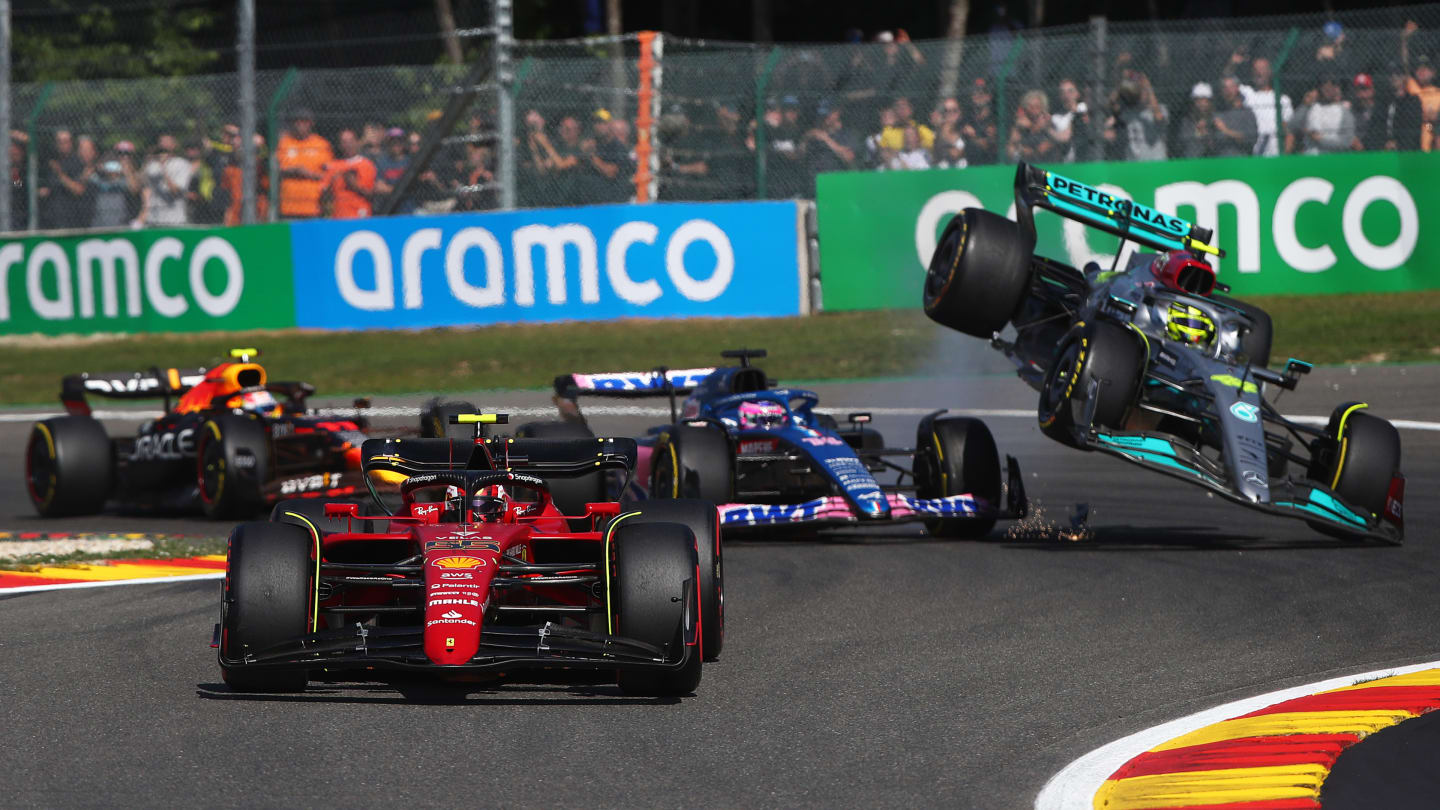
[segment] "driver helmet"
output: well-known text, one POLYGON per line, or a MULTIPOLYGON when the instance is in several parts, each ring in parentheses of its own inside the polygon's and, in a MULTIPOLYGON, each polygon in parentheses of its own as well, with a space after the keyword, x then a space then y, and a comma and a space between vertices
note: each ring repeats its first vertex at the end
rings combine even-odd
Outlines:
POLYGON ((751 400, 742 402, 739 407, 739 413, 742 429, 772 429, 781 427, 785 424, 786 410, 782 405, 772 402, 751 400))
POLYGON ((488 487, 477 493, 471 500, 471 513, 473 521, 482 522, 489 522, 498 521, 505 513, 507 505, 504 488, 498 487, 488 487))
POLYGON ((270 391, 264 389, 241 392, 227 400, 227 407, 242 410, 247 413, 252 413, 264 416, 277 417, 282 414, 282 407, 270 391))
POLYGON ((1212 319, 1202 310, 1192 305, 1173 301, 1169 306, 1167 314, 1167 334, 1170 339, 1190 345, 1207 346, 1213 342, 1216 334, 1216 328, 1212 319))

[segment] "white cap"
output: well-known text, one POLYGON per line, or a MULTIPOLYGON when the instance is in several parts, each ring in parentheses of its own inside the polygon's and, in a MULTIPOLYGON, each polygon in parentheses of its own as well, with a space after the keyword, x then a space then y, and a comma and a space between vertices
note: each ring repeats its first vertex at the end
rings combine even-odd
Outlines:
POLYGON ((894 35, 891 31, 885 30, 876 34, 875 39, 876 42, 885 43, 892 43, 895 39, 894 35))
POLYGON ((1212 98, 1213 94, 1212 89, 1210 84, 1205 82, 1198 82, 1193 86, 1191 94, 1191 99, 1206 98, 1212 98))

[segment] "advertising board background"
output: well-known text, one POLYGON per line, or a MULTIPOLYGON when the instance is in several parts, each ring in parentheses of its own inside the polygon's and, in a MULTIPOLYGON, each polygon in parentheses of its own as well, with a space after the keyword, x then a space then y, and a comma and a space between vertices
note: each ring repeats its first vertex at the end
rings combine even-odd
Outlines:
POLYGON ((233 228, 156 230, 26 238, 0 243, 0 334, 68 334, 205 331, 283 328, 295 326, 289 225, 278 224, 233 228))
POLYGON ((292 223, 298 326, 320 328, 400 328, 638 317, 723 317, 800 315, 801 309, 795 202, 685 203, 524 210, 500 213, 292 223))
MULTIPOLYGON (((1434 158, 1424 153, 1356 153, 1339 155, 1185 160, 1151 163, 1044 165, 1047 169, 1215 229, 1217 243, 1228 255, 1219 262, 1220 279, 1232 285, 1237 295, 1313 294, 1387 292, 1440 288, 1440 239, 1425 236, 1422 224, 1440 217, 1440 194, 1428 180, 1434 158)), ((817 181, 817 206, 823 303, 826 310, 918 307, 925 265, 939 233, 955 211, 974 205, 1013 217, 1013 165, 929 171, 824 174, 817 181)), ((1080 267, 1091 259, 1108 266, 1119 240, 1046 212, 1037 212, 1037 252, 1080 267)))

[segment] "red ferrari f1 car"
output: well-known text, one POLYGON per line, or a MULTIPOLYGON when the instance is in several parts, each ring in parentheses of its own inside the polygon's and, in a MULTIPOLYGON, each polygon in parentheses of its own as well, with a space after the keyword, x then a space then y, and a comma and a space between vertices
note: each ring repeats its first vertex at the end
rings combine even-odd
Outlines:
MULTIPOLYGON (((637 450, 635 440, 623 438, 557 439, 476 438, 472 439, 370 439, 362 446, 362 469, 378 510, 363 515, 359 504, 288 501, 277 505, 269 521, 240 524, 230 535, 221 617, 214 638, 225 683, 237 691, 296 691, 310 680, 375 680, 402 672, 424 672, 451 680, 559 681, 614 679, 627 695, 688 695, 699 684, 702 661, 717 658, 725 637, 719 517, 714 503, 675 500, 628 510, 613 502, 586 504, 583 515, 562 515, 554 506, 547 481, 610 469, 633 471, 637 450)), ((504 414, 451 415, 450 423, 504 423, 504 414)))

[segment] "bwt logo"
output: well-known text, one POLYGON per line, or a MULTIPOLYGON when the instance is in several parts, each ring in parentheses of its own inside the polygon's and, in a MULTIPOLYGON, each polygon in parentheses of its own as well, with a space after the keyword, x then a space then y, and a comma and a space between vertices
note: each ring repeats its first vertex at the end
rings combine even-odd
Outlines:
MULTIPOLYGON (((516 228, 510 236, 514 279, 507 282, 504 253, 500 241, 488 228, 466 226, 444 241, 441 228, 419 228, 406 238, 400 252, 400 307, 420 310, 425 304, 421 285, 422 259, 427 252, 443 252, 444 276, 453 299, 476 309, 506 304, 508 294, 518 307, 535 307, 535 248, 542 249, 544 280, 548 304, 567 305, 567 248, 578 256, 580 299, 583 304, 599 304, 601 272, 598 242, 589 226, 572 224, 548 225, 534 224, 516 228), (467 259, 479 275, 467 277, 467 259)), ((679 295, 696 302, 711 301, 726 291, 734 275, 734 249, 726 232, 709 220, 693 219, 678 226, 663 243, 664 272, 679 295), (715 265, 706 278, 696 278, 685 266, 685 250, 695 243, 707 243, 715 254, 715 265)), ((336 249, 334 263, 335 282, 344 301, 356 309, 371 311, 396 310, 394 258, 384 238, 376 231, 360 230, 347 234, 336 249), (358 283, 355 271, 357 256, 367 253, 374 268, 374 286, 368 289, 358 283)), ((630 274, 627 259, 650 253, 652 267, 660 257, 659 228, 650 222, 630 221, 616 228, 604 246, 604 276, 614 294, 634 305, 645 306, 665 294, 655 278, 637 279, 630 274)))
POLYGON ((190 310, 191 300, 212 318, 227 315, 236 308, 244 289, 245 271, 237 250, 224 238, 211 236, 197 242, 186 264, 184 243, 173 237, 158 238, 142 256, 128 239, 87 239, 75 245, 73 267, 70 256, 58 242, 44 241, 34 244, 27 257, 24 244, 13 242, 0 247, 0 323, 11 318, 8 284, 9 272, 23 263, 27 303, 37 317, 48 320, 69 320, 79 318, 95 318, 97 277, 101 312, 108 318, 119 317, 119 294, 123 283, 126 317, 141 317, 146 303, 150 310, 166 318, 176 318, 190 310), (225 273, 224 287, 217 294, 205 286, 205 268, 211 260, 219 261, 225 273), (170 288, 176 292, 166 291, 163 275, 171 261, 185 269, 170 272, 170 288), (189 298, 181 293, 188 288, 189 298))

